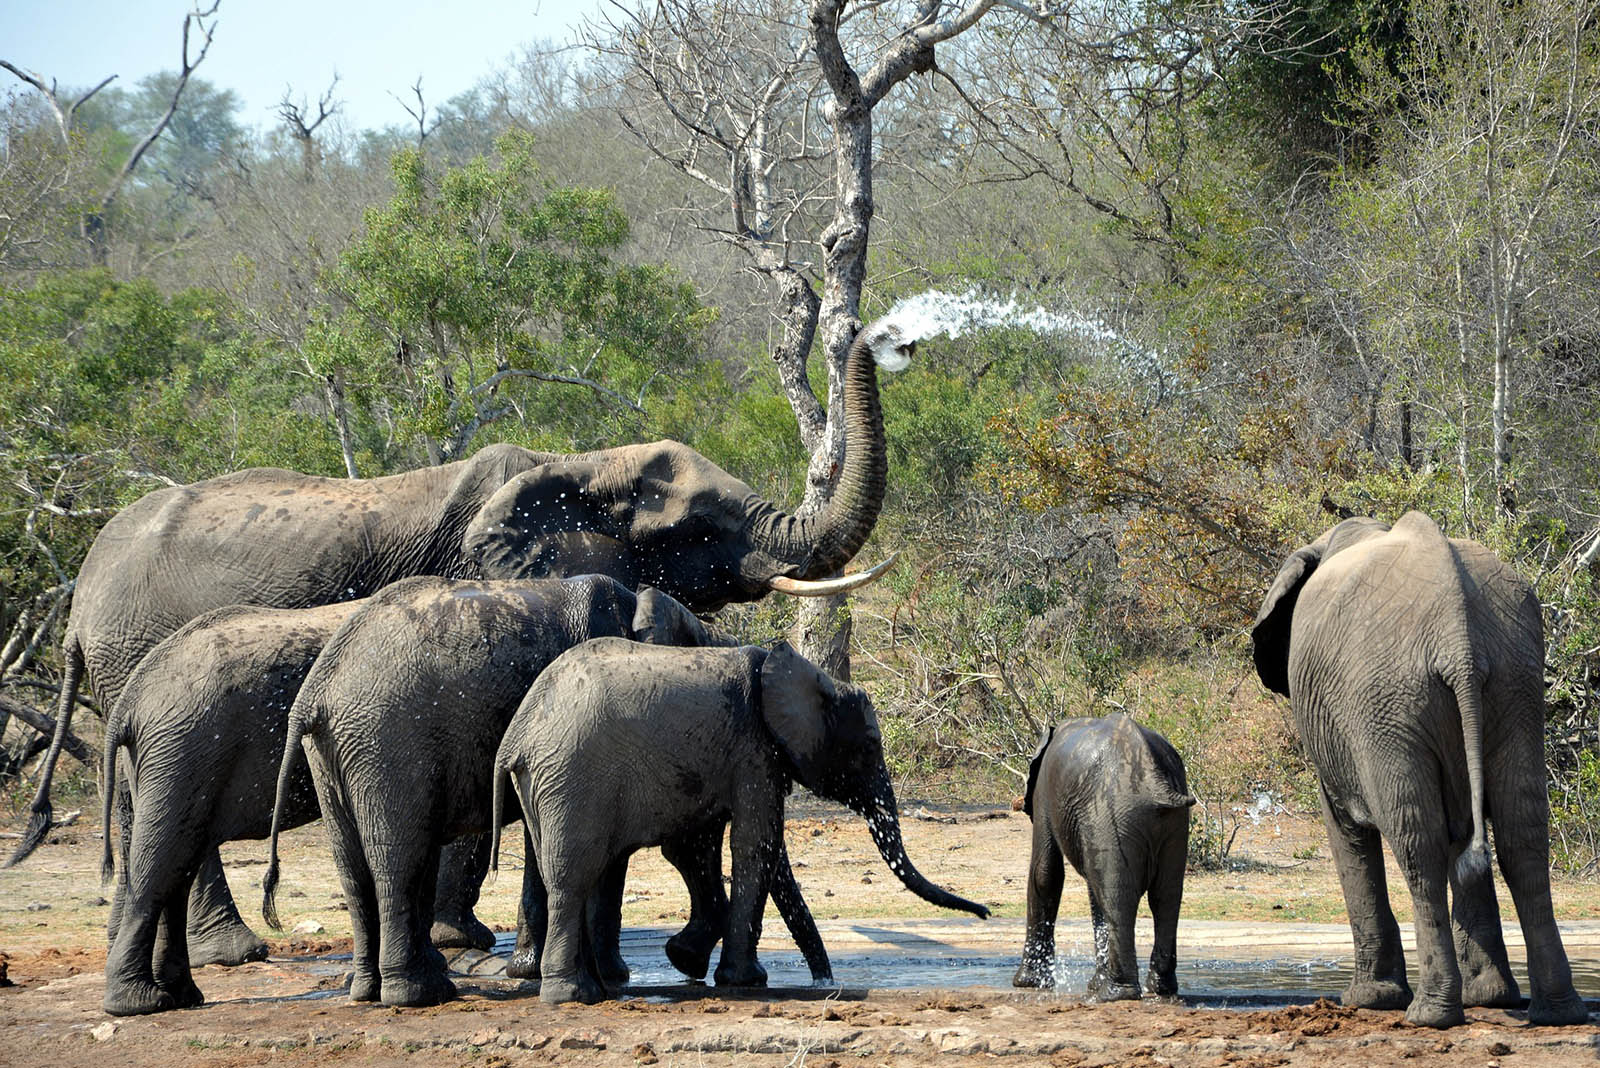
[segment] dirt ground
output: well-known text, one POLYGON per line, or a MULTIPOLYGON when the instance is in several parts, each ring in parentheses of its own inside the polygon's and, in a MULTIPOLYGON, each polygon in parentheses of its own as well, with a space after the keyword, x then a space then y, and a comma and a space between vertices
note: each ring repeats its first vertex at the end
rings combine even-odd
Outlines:
MULTIPOLYGON (((760 1065, 990 1064, 1238 1066, 1497 1065, 1526 1068, 1600 1062, 1600 1029, 1530 1027, 1520 1012, 1468 1010, 1469 1025, 1442 1033, 1409 1028, 1401 1013, 1345 1010, 1333 1000, 1245 1010, 1155 1002, 1088 1005, 1072 990, 1043 995, 995 985, 954 989, 791 989, 740 997, 701 986, 653 987, 598 1006, 547 1008, 524 986, 477 967, 457 979, 463 997, 436 1009, 400 1010, 346 1002, 337 953, 348 952, 348 921, 320 827, 304 827, 286 837, 279 909, 291 931, 273 942, 272 959, 238 968, 205 967, 195 976, 208 1005, 153 1017, 114 1020, 100 1012, 108 890, 99 884, 100 833, 92 807, 20 867, 0 872, 0 989, 0 1065, 190 1066, 287 1065, 755 1064, 760 1065)), ((902 803, 907 851, 927 876, 995 909, 995 921, 948 919, 902 890, 878 858, 861 820, 797 798, 787 831, 796 873, 831 949, 848 950, 851 931, 916 931, 909 939, 1020 947, 1029 823, 1019 812, 902 803)), ((1225 956, 1250 944, 1303 941, 1319 955, 1349 957, 1342 902, 1319 825, 1280 811, 1243 825, 1229 870, 1189 873, 1179 956, 1225 956)), ((629 926, 668 930, 686 915, 686 898, 675 873, 652 850, 634 859, 623 917, 629 926)), ((1554 893, 1575 965, 1595 970, 1600 941, 1600 890, 1586 882, 1557 880, 1554 893)), ((257 920, 265 843, 236 843, 223 849, 230 881, 248 919, 257 920)), ((486 891, 479 915, 499 929, 511 928, 520 878, 520 842, 513 838, 504 849, 499 877, 486 891)), ((1062 906, 1063 929, 1083 930, 1088 905, 1081 884, 1070 875, 1062 906)), ((761 951, 789 947, 781 921, 771 913, 761 951)), ((1514 917, 1502 892, 1514 961, 1520 955, 1514 917)), ((1394 898, 1402 922, 1410 918, 1403 891, 1394 898)))

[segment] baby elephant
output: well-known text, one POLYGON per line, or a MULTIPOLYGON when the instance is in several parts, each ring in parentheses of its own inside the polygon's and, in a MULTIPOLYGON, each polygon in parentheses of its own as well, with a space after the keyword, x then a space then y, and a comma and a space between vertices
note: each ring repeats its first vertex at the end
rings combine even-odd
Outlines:
POLYGON ((532 841, 524 877, 547 903, 547 933, 543 944, 541 998, 547 1002, 598 1001, 606 993, 587 951, 585 903, 608 867, 641 847, 672 841, 731 817, 732 893, 716 983, 731 986, 762 986, 766 977, 756 958, 763 911, 776 866, 783 863, 784 799, 794 780, 863 814, 882 857, 908 889, 934 904, 987 916, 987 909, 934 886, 915 869, 904 851, 874 708, 862 690, 836 682, 783 643, 774 648, 681 649, 602 637, 559 656, 534 683, 503 736, 495 762, 493 811, 501 811, 506 780, 513 782, 532 841))
POLYGON ((1034 825, 1027 898, 1027 928, 1022 961, 1012 980, 1016 987, 1054 986, 1055 925, 1064 878, 1063 855, 1088 884, 1097 966, 1087 988, 1092 999, 1106 1001, 1141 997, 1134 947, 1135 918, 1140 898, 1147 893, 1155 928, 1149 975, 1150 992, 1163 996, 1177 994, 1175 941, 1187 858, 1190 797, 1182 759, 1164 738, 1120 714, 1107 717, 1072 719, 1048 730, 1031 762, 1024 805, 1034 825))

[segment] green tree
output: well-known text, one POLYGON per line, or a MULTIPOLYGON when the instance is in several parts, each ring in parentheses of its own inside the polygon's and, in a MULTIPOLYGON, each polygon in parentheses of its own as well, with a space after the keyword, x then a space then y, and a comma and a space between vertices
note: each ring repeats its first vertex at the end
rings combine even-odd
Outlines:
POLYGON ((334 376, 392 426, 398 444, 419 438, 432 464, 463 455, 485 426, 514 419, 513 437, 562 445, 612 442, 640 412, 656 377, 690 365, 699 354, 699 332, 710 319, 689 288, 660 266, 619 263, 629 224, 608 191, 556 187, 540 181, 527 135, 511 133, 499 140, 497 155, 433 174, 422 153, 406 149, 393 158, 394 198, 367 213, 365 231, 345 252, 325 283, 346 305, 307 338, 309 361, 317 372, 334 376), (600 402, 607 417, 599 421, 572 399, 575 388, 600 402))

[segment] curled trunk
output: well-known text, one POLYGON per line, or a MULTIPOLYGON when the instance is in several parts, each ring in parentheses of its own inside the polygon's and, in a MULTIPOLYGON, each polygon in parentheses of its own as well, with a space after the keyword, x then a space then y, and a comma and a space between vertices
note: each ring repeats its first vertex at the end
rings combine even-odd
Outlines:
POLYGON ((811 516, 797 517, 773 510, 753 533, 757 543, 769 556, 793 565, 792 579, 817 580, 835 574, 857 553, 870 534, 881 511, 886 484, 887 456, 877 378, 875 349, 889 349, 886 365, 908 346, 899 345, 877 325, 862 328, 851 347, 846 362, 844 396, 846 449, 834 493, 826 507, 811 516))

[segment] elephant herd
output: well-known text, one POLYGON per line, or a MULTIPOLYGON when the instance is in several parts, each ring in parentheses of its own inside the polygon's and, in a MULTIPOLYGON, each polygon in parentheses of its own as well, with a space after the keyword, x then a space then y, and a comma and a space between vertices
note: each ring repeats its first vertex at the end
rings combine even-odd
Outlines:
MULTIPOLYGON (((278 833, 321 816, 338 869, 354 932, 352 999, 424 1006, 454 994, 437 946, 493 944, 472 910, 506 822, 521 821, 527 851, 511 975, 538 979, 545 1001, 596 1001, 628 978, 616 944, 628 855, 658 844, 689 889, 691 920, 666 946, 673 965, 701 979, 720 940, 719 985, 763 985, 755 950, 769 892, 817 979, 832 978, 827 954, 791 871, 783 840, 784 799, 795 781, 862 814, 884 859, 906 888, 933 904, 985 916, 988 910, 929 883, 906 857, 872 700, 787 647, 736 646, 697 617, 769 593, 841 593, 882 571, 835 577, 869 537, 882 505, 887 461, 874 364, 900 363, 914 346, 887 320, 860 330, 846 363, 846 449, 831 504, 813 515, 789 515, 688 447, 669 441, 563 456, 493 444, 467 459, 387 478, 343 481, 262 468, 150 493, 107 522, 82 565, 67 628, 59 722, 17 863, 50 827, 50 776, 85 681, 104 710, 105 875, 116 874, 103 1007, 119 1016, 201 1004, 192 967, 264 958, 267 948, 238 915, 216 851, 227 840, 271 837, 262 910, 274 925, 278 833), (721 853, 729 832, 732 893, 724 889, 721 853)), ((1463 1005, 1518 1005, 1489 868, 1487 824, 1527 942, 1534 1023, 1586 1021, 1552 914, 1542 736, 1543 637, 1539 606, 1529 585, 1479 544, 1446 537, 1428 517, 1412 512, 1393 525, 1349 519, 1286 559, 1251 631, 1261 682, 1288 698, 1312 763, 1354 936, 1356 973, 1345 1004, 1399 1009, 1418 1025, 1459 1024, 1463 1005), (1387 894, 1380 838, 1392 849, 1415 903, 1420 984, 1412 992, 1387 894)), ((1175 994, 1176 936, 1192 800, 1174 747, 1125 716, 1070 720, 1048 731, 1030 765, 1024 805, 1034 825, 1020 986, 1049 986, 1065 861, 1088 882, 1098 961, 1089 992, 1100 999, 1140 997, 1132 918, 1146 897, 1156 922, 1147 989, 1175 994)))

